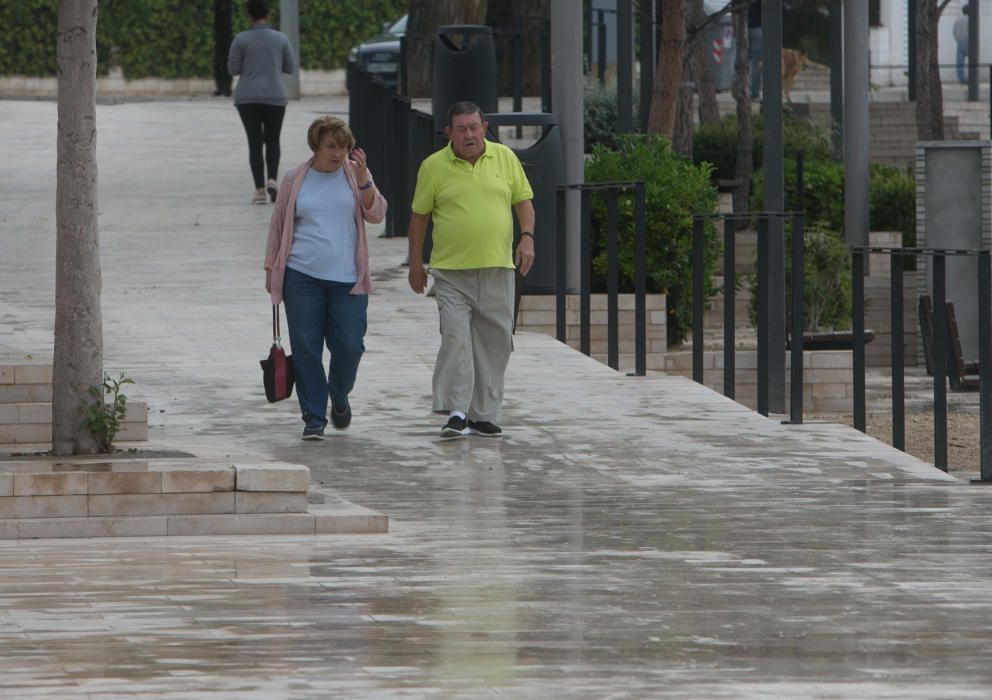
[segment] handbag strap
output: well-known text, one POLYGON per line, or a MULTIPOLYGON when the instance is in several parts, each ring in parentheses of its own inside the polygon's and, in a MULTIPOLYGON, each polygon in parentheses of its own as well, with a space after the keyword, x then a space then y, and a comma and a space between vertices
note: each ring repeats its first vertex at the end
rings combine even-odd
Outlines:
POLYGON ((275 304, 272 306, 273 322, 273 343, 278 346, 281 346, 280 320, 279 305, 275 304))

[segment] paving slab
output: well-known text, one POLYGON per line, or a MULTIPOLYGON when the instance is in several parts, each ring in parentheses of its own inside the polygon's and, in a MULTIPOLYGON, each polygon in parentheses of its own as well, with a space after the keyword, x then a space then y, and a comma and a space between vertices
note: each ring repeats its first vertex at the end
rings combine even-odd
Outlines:
MULTIPOLYGON (((196 537, 0 542, 0 666, 0 697, 321 698, 334 697, 985 698, 991 686, 989 600, 992 596, 992 490, 971 486, 847 428, 831 424, 781 425, 678 376, 622 376, 544 336, 518 334, 507 378, 504 438, 439 441, 440 420, 430 413, 430 377, 438 339, 435 303, 406 289, 405 240, 372 237, 373 291, 366 352, 352 399, 354 423, 320 443, 304 443, 294 401, 265 403, 258 364, 270 341, 270 307, 262 287, 261 257, 271 208, 248 205, 251 189, 242 129, 228 100, 112 105, 97 109, 106 366, 135 378, 149 407, 149 444, 234 463, 273 460, 309 466, 313 486, 390 517, 390 533, 366 536, 196 537)), ((52 103, 0 101, 0 150, 19 167, 0 170, 0 301, 0 352, 51 353, 54 277, 55 107, 52 103)), ((346 112, 344 99, 294 101, 287 112, 282 141, 285 168, 306 157, 305 128, 317 114, 346 112)), ((191 532, 216 515, 193 521, 167 515, 169 528, 191 532)))

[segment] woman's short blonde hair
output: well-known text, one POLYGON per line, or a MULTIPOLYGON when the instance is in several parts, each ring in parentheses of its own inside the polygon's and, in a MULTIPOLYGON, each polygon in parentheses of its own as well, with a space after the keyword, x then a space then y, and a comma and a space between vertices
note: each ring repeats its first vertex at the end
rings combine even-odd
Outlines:
POLYGON ((309 146, 313 152, 317 151, 325 135, 329 135, 334 145, 345 147, 350 150, 355 146, 355 139, 348 125, 341 119, 331 116, 324 116, 314 120, 309 127, 307 137, 309 146))

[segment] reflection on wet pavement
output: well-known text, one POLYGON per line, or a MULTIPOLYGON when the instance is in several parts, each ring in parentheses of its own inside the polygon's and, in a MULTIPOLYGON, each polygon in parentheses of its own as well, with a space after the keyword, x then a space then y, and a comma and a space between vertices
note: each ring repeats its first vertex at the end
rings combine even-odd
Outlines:
MULTIPOLYGON (((205 102, 122 105, 100 109, 104 305, 108 366, 128 370, 151 407, 153 438, 163 446, 227 460, 248 454, 308 465, 317 484, 390 516, 389 535, 338 537, 252 537, 0 542, 0 698, 415 698, 419 697, 594 698, 987 698, 992 679, 988 659, 992 564, 990 495, 839 425, 781 426, 680 377, 628 378, 541 336, 519 335, 508 376, 504 439, 437 441, 441 421, 429 412, 430 373, 437 344, 434 303, 406 291, 403 240, 372 239, 378 286, 370 304, 368 348, 353 399, 354 425, 320 444, 302 443, 292 402, 268 406, 259 395, 256 358, 266 347, 268 307, 258 288, 266 208, 248 208, 233 176, 244 169, 242 135, 228 103, 205 102), (131 162, 139 142, 157 165, 139 179, 131 162), (193 131, 204 141, 196 154, 180 146, 193 131)), ((54 105, 0 101, 0 117, 13 128, 0 141, 27 172, 1 174, 3 220, 40 236, 54 229, 47 217, 55 174, 28 155, 50 140, 54 105)), ((51 336, 50 245, 0 238, 0 298, 14 300, 3 319, 25 351, 43 352, 51 336)), ((303 157, 300 133, 325 103, 307 102, 287 113, 283 156, 289 164, 303 157)))

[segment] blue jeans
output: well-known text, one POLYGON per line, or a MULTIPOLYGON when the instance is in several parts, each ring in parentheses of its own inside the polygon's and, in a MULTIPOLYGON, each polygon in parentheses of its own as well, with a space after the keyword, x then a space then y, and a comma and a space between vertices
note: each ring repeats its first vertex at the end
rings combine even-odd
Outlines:
POLYGON ((956 62, 957 74, 959 82, 966 85, 968 82, 968 78, 967 67, 969 62, 968 49, 967 43, 957 43, 956 62))
POLYGON ((749 84, 750 96, 753 99, 757 99, 761 95, 762 79, 763 37, 763 33, 761 28, 749 28, 749 38, 748 53, 750 86, 749 84))
POLYGON ((292 353, 296 390, 304 421, 309 426, 327 424, 327 403, 329 395, 334 406, 345 407, 356 379, 358 367, 365 348, 363 339, 367 328, 368 294, 352 295, 350 291, 354 284, 321 280, 287 267, 285 271, 283 294, 292 353), (325 343, 330 353, 329 372, 325 373, 323 362, 323 350, 325 343))

